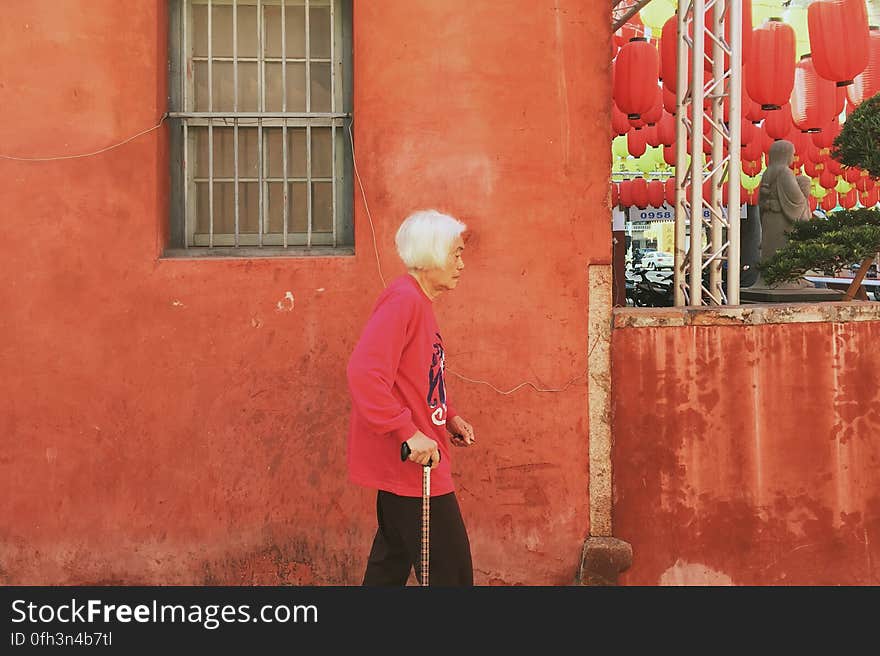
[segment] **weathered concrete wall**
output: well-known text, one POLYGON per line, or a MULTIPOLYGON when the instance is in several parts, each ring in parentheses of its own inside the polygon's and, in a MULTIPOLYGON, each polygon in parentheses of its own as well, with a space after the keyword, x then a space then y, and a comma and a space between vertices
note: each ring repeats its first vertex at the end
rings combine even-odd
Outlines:
MULTIPOLYGON (((344 465, 348 404, 344 373, 347 356, 381 287, 366 212, 356 191, 356 257, 183 261, 162 260, 168 209, 168 126, 114 150, 89 158, 37 163, 0 160, 0 192, 5 210, 0 235, 5 281, 0 290, 0 579, 5 583, 358 583, 374 529, 374 495, 348 484, 344 465)), ((587 266, 611 260, 607 200, 609 93, 607 7, 569 0, 476 3, 462 0, 355 1, 355 136, 357 156, 386 278, 402 272, 392 248, 394 229, 410 210, 433 206, 461 216, 472 228, 461 287, 437 305, 452 371, 508 390, 526 380, 554 389, 580 376, 564 393, 539 393, 526 386, 509 395, 451 377, 451 394, 478 432, 479 447, 460 455, 455 468, 479 583, 569 583, 575 576, 588 527, 587 266)), ((154 125, 166 108, 166 3, 161 0, 35 0, 6 6, 0 26, 0 152, 9 155, 36 156, 90 152, 154 125)))
POLYGON ((818 584, 880 584, 880 373, 880 310, 868 304, 846 307, 833 304, 787 310, 723 310, 716 316, 668 309, 657 322, 668 327, 631 327, 647 314, 627 310, 617 314, 612 353, 615 500, 613 533, 633 545, 633 566, 620 577, 623 584, 818 584))

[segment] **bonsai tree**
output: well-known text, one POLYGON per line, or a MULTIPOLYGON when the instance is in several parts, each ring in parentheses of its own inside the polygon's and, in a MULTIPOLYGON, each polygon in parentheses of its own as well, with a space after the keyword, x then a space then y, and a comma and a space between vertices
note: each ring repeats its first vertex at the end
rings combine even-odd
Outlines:
POLYGON ((874 209, 860 208, 851 210, 840 210, 830 213, 828 218, 797 222, 789 234, 789 242, 768 261, 760 266, 765 279, 770 285, 798 279, 805 273, 812 270, 831 276, 855 262, 863 262, 857 275, 858 287, 880 246, 880 212, 874 209))
POLYGON ((844 123, 840 133, 835 139, 831 151, 831 156, 845 166, 850 167, 857 167, 866 171, 874 178, 880 178, 880 119, 880 93, 864 101, 864 102, 849 115, 844 123))
MULTIPOLYGON (((767 261, 758 266, 766 281, 773 284, 794 280, 811 270, 831 276, 855 262, 862 263, 846 295, 847 300, 853 299, 876 253, 880 250, 880 212, 872 208, 851 209, 831 212, 826 220, 819 219, 797 223, 789 234, 789 242, 767 261)), ((875 178, 880 178, 880 93, 864 102, 848 117, 833 144, 831 156, 845 166, 861 168, 875 178)))

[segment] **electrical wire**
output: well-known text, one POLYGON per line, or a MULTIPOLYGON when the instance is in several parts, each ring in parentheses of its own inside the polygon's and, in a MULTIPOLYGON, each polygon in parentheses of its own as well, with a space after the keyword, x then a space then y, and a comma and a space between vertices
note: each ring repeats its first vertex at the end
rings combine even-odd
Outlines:
POLYGON ((388 286, 382 272, 374 225, 369 208, 363 185, 357 168, 354 143, 352 131, 353 119, 349 122, 348 131, 349 133, 353 167, 368 218, 371 230, 373 243, 377 264, 378 272, 384 288, 388 286))
POLYGON ((0 159, 16 161, 31 162, 39 162, 65 160, 76 159, 94 156, 117 148, 159 128, 163 124, 167 117, 167 113, 162 115, 158 123, 153 126, 138 133, 120 142, 95 151, 86 153, 60 156, 30 157, 25 157, 6 155, 0 154, 0 159))

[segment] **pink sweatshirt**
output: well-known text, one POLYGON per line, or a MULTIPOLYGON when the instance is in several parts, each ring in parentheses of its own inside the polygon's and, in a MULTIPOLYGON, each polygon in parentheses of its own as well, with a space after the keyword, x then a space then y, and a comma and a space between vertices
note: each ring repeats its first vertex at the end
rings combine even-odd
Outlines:
POLYGON ((380 295, 348 363, 347 371, 352 407, 348 445, 348 464, 350 478, 354 483, 404 496, 420 497, 422 493, 422 467, 414 462, 400 460, 400 444, 413 436, 418 430, 435 440, 441 453, 441 462, 432 472, 431 494, 437 496, 454 491, 451 470, 449 441, 445 423, 456 414, 446 398, 444 349, 431 302, 413 277, 407 274, 395 279, 380 295))

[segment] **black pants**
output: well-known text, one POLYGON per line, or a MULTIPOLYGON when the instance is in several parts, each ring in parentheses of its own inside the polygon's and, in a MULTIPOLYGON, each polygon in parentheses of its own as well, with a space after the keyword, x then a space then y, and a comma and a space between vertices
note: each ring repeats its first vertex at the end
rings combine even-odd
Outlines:
MULTIPOLYGON (((411 568, 415 568, 416 576, 420 580, 422 501, 420 497, 403 497, 379 490, 377 497, 377 511, 378 529, 374 539, 364 578, 363 585, 372 586, 402 586, 406 584, 411 568)), ((430 543, 429 582, 431 586, 473 586, 473 573, 469 541, 455 493, 431 497, 430 510, 430 543)))

